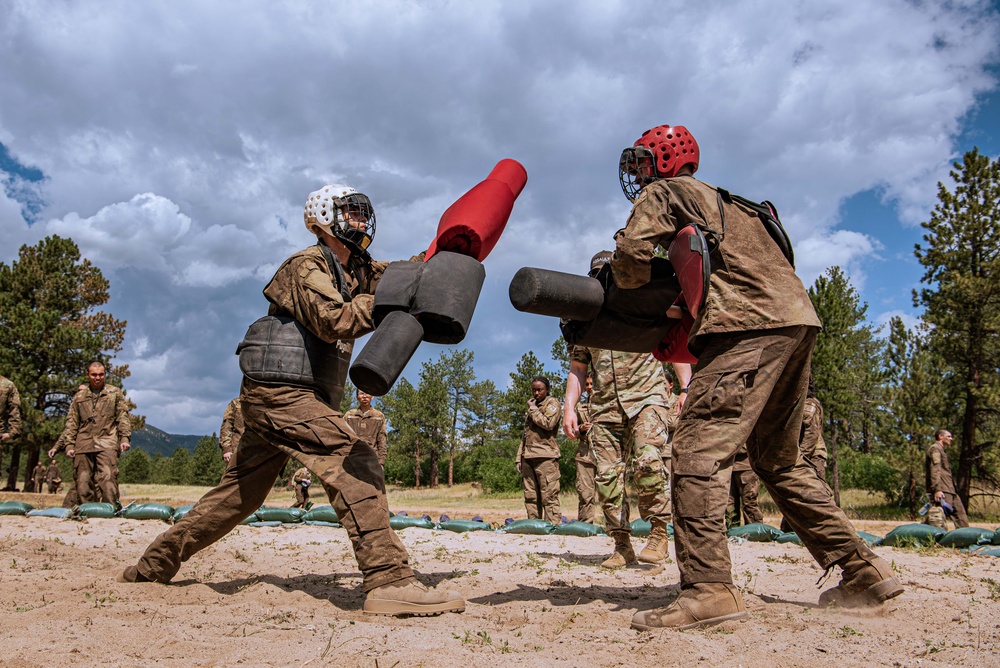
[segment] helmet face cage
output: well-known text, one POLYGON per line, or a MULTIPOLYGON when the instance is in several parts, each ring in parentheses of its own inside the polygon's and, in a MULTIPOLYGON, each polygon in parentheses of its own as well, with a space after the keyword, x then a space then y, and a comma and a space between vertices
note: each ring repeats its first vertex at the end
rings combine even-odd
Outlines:
POLYGON ((658 178, 655 169, 655 158, 651 150, 642 146, 634 146, 624 149, 620 157, 619 170, 620 183, 624 194, 630 201, 634 202, 644 186, 658 178))
POLYGON ((347 244, 360 250, 366 250, 370 245, 374 237, 376 226, 376 217, 370 201, 366 195, 359 193, 355 193, 332 200, 337 215, 331 229, 335 236, 347 244))

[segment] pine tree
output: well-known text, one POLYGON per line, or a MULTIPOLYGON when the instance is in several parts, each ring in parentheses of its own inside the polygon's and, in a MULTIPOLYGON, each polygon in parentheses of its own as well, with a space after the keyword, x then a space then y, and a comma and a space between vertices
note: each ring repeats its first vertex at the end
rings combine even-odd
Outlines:
POLYGON ((915 255, 925 269, 921 289, 914 292, 914 304, 925 308, 923 319, 930 327, 928 345, 944 364, 940 380, 952 393, 961 423, 952 429, 960 438, 958 464, 955 477, 958 494, 967 506, 974 469, 985 467, 1000 413, 1000 276, 1000 161, 992 160, 973 148, 950 173, 954 190, 938 183, 938 201, 929 221, 922 223, 924 244, 915 245, 915 255))
POLYGON ((197 443, 189 464, 189 480, 190 484, 206 486, 214 486, 219 482, 227 466, 223 459, 217 436, 213 432, 212 436, 203 436, 197 443))

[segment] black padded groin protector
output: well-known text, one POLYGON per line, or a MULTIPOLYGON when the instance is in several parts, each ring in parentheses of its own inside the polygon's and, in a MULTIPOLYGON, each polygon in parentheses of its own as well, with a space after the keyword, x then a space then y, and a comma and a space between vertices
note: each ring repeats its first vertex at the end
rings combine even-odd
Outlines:
POLYGON ((376 328, 391 311, 410 311, 425 264, 421 262, 398 261, 390 263, 385 270, 379 282, 374 295, 374 303, 373 316, 376 328))
POLYGON ((590 321, 600 313, 605 298, 604 289, 601 283, 593 278, 561 272, 529 267, 525 267, 518 270, 511 281, 509 288, 509 298, 515 309, 522 312, 581 321, 590 321))
POLYGON ((350 378, 357 388, 375 396, 382 396, 390 390, 409 361, 423 338, 424 330, 420 323, 411 315, 403 311, 394 311, 387 314, 350 367, 350 378))
POLYGON ((424 332, 423 339, 431 343, 454 344, 462 341, 467 333, 485 278, 485 267, 475 258, 443 250, 426 262, 409 313, 418 316, 424 332))

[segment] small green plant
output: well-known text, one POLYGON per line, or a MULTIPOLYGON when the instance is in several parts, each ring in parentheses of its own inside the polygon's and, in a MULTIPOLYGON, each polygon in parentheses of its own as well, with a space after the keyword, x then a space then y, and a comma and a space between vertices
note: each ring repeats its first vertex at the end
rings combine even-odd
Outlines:
POLYGON ((834 631, 835 637, 844 638, 855 636, 862 636, 862 634, 856 630, 846 625, 834 631))
POLYGON ((1000 583, 993 579, 984 577, 980 580, 987 586, 989 599, 995 601, 1000 601, 1000 583))

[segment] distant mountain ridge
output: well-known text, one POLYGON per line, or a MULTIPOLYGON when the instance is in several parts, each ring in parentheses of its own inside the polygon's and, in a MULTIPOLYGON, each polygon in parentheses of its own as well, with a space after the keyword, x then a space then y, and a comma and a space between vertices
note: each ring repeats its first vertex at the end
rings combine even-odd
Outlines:
POLYGON ((199 435, 180 435, 167 433, 148 424, 143 429, 132 432, 131 445, 142 449, 151 456, 159 454, 169 458, 179 447, 193 453, 197 443, 203 436, 199 435))

